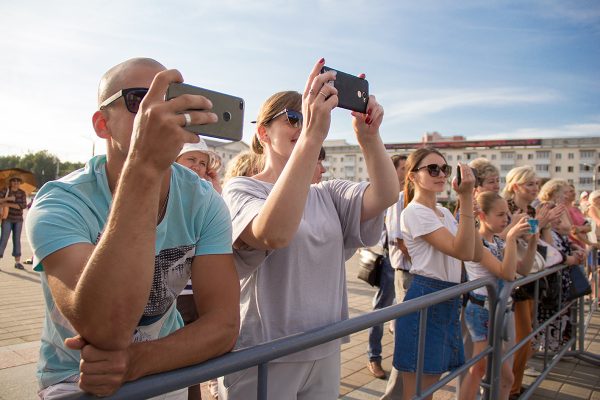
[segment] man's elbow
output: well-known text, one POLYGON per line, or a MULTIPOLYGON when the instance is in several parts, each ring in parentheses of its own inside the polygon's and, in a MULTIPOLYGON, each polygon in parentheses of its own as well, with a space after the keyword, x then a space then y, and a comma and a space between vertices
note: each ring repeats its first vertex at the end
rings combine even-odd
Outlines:
POLYGON ((233 321, 229 321, 221 326, 223 349, 221 354, 229 352, 233 350, 237 341, 239 334, 240 323, 239 322, 239 317, 233 321))

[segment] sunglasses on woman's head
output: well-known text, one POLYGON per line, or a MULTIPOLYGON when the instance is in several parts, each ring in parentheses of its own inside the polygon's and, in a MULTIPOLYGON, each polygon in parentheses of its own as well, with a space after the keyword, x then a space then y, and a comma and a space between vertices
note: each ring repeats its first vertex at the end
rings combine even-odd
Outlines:
POLYGON ((303 115, 299 112, 292 110, 285 109, 276 114, 267 121, 265 122, 266 124, 270 122, 276 118, 284 114, 286 114, 287 119, 290 125, 295 128, 300 128, 302 125, 303 119, 303 115))
POLYGON ((102 102, 99 108, 101 110, 103 110, 121 97, 124 98, 126 107, 129 112, 136 114, 139 109, 140 104, 144 97, 147 93, 149 89, 147 88, 129 88, 125 89, 122 89, 117 92, 102 102))
POLYGON ((416 172, 422 169, 426 168, 428 172, 431 177, 438 177, 440 174, 440 172, 443 172, 445 176, 450 176, 452 172, 452 166, 451 166, 447 164, 442 165, 434 164, 428 164, 428 165, 417 168, 414 169, 413 172, 416 172))

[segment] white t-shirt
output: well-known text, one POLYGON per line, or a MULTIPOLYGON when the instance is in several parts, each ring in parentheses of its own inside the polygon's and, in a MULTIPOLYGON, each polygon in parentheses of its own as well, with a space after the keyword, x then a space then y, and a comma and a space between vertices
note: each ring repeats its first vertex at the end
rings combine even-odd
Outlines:
MULTIPOLYGON (((356 248, 375 245, 383 230, 383 214, 368 221, 360 222, 363 194, 368 184, 332 179, 310 187, 303 214, 297 232, 287 247, 268 251, 246 247, 234 250, 234 260, 240 280, 241 292, 240 306, 241 328, 235 348, 240 349, 331 324, 348 318, 345 266, 345 261, 355 252, 356 248)), ((233 243, 237 240, 242 232, 259 213, 274 185, 251 178, 238 177, 230 180, 223 192, 223 197, 230 210, 233 228, 233 243)), ((339 349, 340 341, 337 340, 280 358, 276 361, 313 361, 329 356, 339 349)))
POLYGON ((449 282, 461 283, 461 262, 457 259, 447 255, 436 249, 420 237, 444 227, 454 236, 458 229, 458 223, 448 209, 437 205, 437 212, 419 203, 412 201, 403 211, 401 217, 401 228, 405 244, 412 259, 411 273, 449 282))
POLYGON ((410 261, 404 257, 403 253, 396 244, 397 239, 403 239, 401 228, 400 217, 404 207, 404 193, 402 190, 400 193, 398 202, 388 208, 386 214, 386 225, 389 247, 389 256, 391 264, 394 269, 410 270, 410 261))

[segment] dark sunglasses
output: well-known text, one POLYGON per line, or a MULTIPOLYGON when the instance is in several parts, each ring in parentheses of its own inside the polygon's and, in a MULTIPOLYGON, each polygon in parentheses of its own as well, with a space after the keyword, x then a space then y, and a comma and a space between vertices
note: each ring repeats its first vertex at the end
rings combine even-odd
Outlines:
POLYGON ((292 110, 285 109, 280 112, 276 114, 271 118, 267 121, 264 123, 266 124, 270 122, 276 118, 284 114, 286 114, 287 119, 290 125, 295 128, 300 128, 302 125, 303 119, 303 115, 299 112, 292 110))
POLYGON ((431 177, 438 177, 440 174, 440 172, 443 172, 446 177, 450 176, 452 172, 452 166, 451 166, 447 164, 441 165, 441 166, 437 164, 430 164, 425 166, 417 168, 414 169, 413 172, 416 172, 422 169, 426 168, 428 172, 431 177))
POLYGON ((134 114, 138 112, 140 104, 144 97, 147 93, 149 89, 147 88, 129 88, 125 89, 121 89, 101 103, 99 110, 103 110, 121 97, 124 98, 126 107, 128 111, 134 114))

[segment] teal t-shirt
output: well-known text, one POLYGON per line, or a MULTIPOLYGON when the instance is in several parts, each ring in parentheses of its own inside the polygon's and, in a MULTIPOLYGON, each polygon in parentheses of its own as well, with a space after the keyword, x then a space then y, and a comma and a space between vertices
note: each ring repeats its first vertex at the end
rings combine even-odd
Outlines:
MULTIPOLYGON (((38 374, 40 388, 44 388, 79 374, 80 353, 64 347, 64 339, 76 335, 74 329, 58 309, 52 297, 41 262, 47 256, 63 248, 78 243, 96 244, 100 239, 107 220, 112 200, 106 174, 106 156, 97 156, 90 160, 85 167, 59 180, 47 183, 38 193, 26 220, 28 237, 34 252, 35 270, 41 272, 41 281, 46 304, 46 316, 42 334, 38 374)), ((232 253, 231 240, 232 236, 230 215, 221 197, 208 182, 201 179, 192 171, 175 163, 171 169, 170 192, 165 216, 156 229, 156 250, 154 278, 150 296, 139 324, 133 336, 134 341, 153 340, 168 335, 184 325, 176 308, 176 299, 190 277, 193 257, 199 255, 232 253)))

